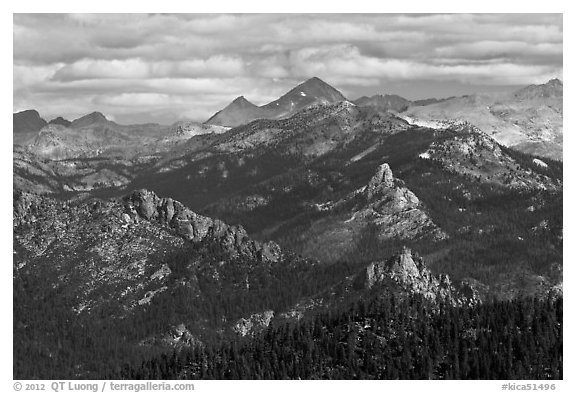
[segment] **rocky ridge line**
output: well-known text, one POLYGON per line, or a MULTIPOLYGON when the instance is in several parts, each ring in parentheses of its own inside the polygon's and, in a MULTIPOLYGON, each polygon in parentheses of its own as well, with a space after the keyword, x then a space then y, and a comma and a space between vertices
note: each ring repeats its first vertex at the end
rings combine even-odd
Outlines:
POLYGON ((160 198, 154 192, 142 189, 135 191, 121 199, 125 210, 122 216, 127 225, 142 219, 162 225, 171 229, 179 236, 194 243, 198 243, 207 240, 215 240, 234 256, 255 256, 261 260, 268 262, 278 262, 281 258, 281 251, 279 246, 273 242, 262 243, 251 240, 242 226, 230 226, 220 220, 207 217, 197 214, 179 202, 169 198, 160 198))

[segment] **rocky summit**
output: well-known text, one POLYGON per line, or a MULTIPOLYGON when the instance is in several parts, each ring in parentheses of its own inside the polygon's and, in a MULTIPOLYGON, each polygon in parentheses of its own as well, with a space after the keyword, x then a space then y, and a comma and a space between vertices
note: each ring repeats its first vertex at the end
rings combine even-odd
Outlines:
POLYGON ((40 117, 39 113, 35 110, 28 110, 20 112, 13 114, 13 134, 28 133, 33 133, 38 131, 47 124, 45 120, 40 117))
POLYGON ((53 119, 48 122, 48 124, 56 124, 61 125, 66 127, 70 126, 72 122, 60 116, 58 117, 53 119))
POLYGON ((388 164, 381 164, 367 187, 359 194, 365 196, 367 202, 364 206, 360 205, 359 209, 350 220, 367 219, 374 223, 379 229, 380 237, 393 237, 408 238, 426 235, 440 240, 446 236, 430 219, 423 210, 422 204, 416 195, 404 186, 401 181, 395 181, 388 164))
POLYGON ((365 191, 369 201, 373 199, 376 195, 381 194, 384 190, 389 189, 394 187, 394 180, 391 169, 386 162, 378 167, 377 171, 370 181, 365 191))
POLYGON ((480 300, 478 292, 466 282, 460 285, 464 288, 458 289, 452 284, 450 278, 446 275, 433 275, 424 262, 423 259, 414 254, 409 248, 404 247, 401 251, 387 260, 382 262, 372 262, 366 269, 365 287, 371 289, 380 286, 393 284, 398 286, 403 291, 420 294, 425 298, 435 302, 448 302, 457 305, 468 305, 480 300))
POLYGON ((415 194, 407 188, 401 180, 395 179, 388 164, 384 163, 379 166, 368 184, 339 203, 356 203, 351 217, 346 221, 351 223, 364 220, 377 226, 379 235, 384 238, 410 238, 422 236, 429 236, 436 239, 442 239, 446 236, 431 220, 425 212, 425 208, 415 194))
POLYGON ((89 114, 81 117, 77 119, 73 120, 69 126, 72 128, 81 128, 96 124, 104 124, 110 122, 102 113, 98 112, 93 112, 89 114))

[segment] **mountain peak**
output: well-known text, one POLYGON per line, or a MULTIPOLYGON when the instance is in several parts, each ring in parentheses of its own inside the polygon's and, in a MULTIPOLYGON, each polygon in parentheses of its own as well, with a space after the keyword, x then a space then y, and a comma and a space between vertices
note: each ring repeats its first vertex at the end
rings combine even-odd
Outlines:
POLYGON ((250 107, 255 107, 256 105, 247 100, 243 95, 238 97, 232 101, 231 105, 241 106, 250 107))
POLYGON ((290 117, 301 110, 317 104, 331 104, 347 100, 342 93, 317 77, 313 77, 298 85, 276 100, 260 107, 255 105, 249 101, 243 96, 238 97, 223 109, 219 111, 204 123, 208 124, 235 127, 249 122, 256 119, 281 119, 290 117))
POLYGON ((107 121, 108 119, 100 112, 95 111, 83 117, 88 117, 95 120, 100 121, 107 121))
POLYGON ((317 77, 313 77, 295 87, 278 99, 263 106, 262 108, 273 111, 276 118, 287 117, 302 109, 314 104, 329 104, 347 100, 342 93, 317 77))
POLYGON ((87 115, 86 115, 74 120, 70 125, 70 127, 75 128, 79 128, 99 123, 106 123, 110 121, 100 112, 93 112, 87 115))
POLYGON ((383 164, 379 166, 375 175, 371 179, 369 183, 366 191, 367 191, 368 200, 372 200, 375 195, 383 188, 388 189, 394 187, 394 178, 391 169, 387 163, 383 163, 383 164))
POLYGON ((342 97, 339 101, 346 99, 340 92, 330 85, 324 81, 317 77, 312 77, 297 86, 290 91, 301 90, 308 90, 315 93, 322 90, 326 90, 336 92, 342 97))
POLYGON ((66 127, 70 126, 71 122, 69 120, 62 118, 64 117, 59 116, 59 117, 53 119, 48 122, 48 124, 55 124, 62 125, 66 127))
POLYGON ((315 76, 310 78, 301 84, 302 85, 318 84, 325 85, 329 85, 321 79, 315 76))
POLYGON ((262 114, 261 108, 250 102, 243 96, 239 96, 224 108, 216 113, 204 123, 207 124, 221 126, 235 126, 246 123, 252 120, 263 117, 262 114))
POLYGON ((48 123, 42 118, 41 118, 37 110, 31 109, 12 114, 13 116, 13 133, 18 133, 37 132, 48 123))
POLYGON ((32 115, 40 117, 39 113, 37 110, 33 109, 27 109, 29 110, 25 110, 15 113, 17 115, 32 115))
POLYGON ((516 98, 523 100, 531 100, 549 98, 561 98, 563 95, 563 83, 559 79, 555 78, 548 81, 547 83, 538 85, 531 85, 519 90, 515 94, 516 98))

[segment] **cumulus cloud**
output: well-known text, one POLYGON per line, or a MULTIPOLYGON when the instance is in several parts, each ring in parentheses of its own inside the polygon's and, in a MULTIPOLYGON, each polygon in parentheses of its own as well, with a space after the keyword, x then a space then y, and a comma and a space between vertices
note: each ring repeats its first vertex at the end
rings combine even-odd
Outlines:
POLYGON ((84 79, 136 79, 159 78, 200 77, 214 76, 225 77, 240 76, 244 74, 244 64, 242 59, 228 56, 213 56, 206 59, 194 59, 182 61, 147 61, 141 58, 120 60, 104 60, 84 59, 62 67, 54 73, 53 80, 62 81, 72 81, 84 79))
POLYGON ((515 85, 529 83, 539 77, 560 72, 559 67, 524 64, 517 64, 502 60, 497 63, 475 64, 452 64, 448 63, 432 64, 412 60, 379 58, 362 55, 357 47, 351 46, 336 46, 328 48, 307 48, 294 52, 291 58, 292 67, 301 75, 311 74, 334 75, 353 77, 361 76, 389 80, 414 80, 430 78, 437 79, 456 79, 463 82, 486 84, 515 85))
POLYGON ((562 59, 563 51, 562 43, 531 43, 520 41, 504 41, 484 40, 470 43, 460 43, 448 46, 442 46, 435 49, 435 53, 441 57, 447 57, 473 59, 508 58, 527 57, 531 56, 547 62, 552 56, 556 62, 562 59))
POLYGON ((185 115, 202 121, 240 94, 257 104, 263 104, 276 98, 298 83, 312 76, 318 76, 340 89, 351 99, 364 94, 410 92, 412 98, 458 94, 544 82, 551 77, 562 77, 563 39, 562 14, 437 14, 425 15, 351 14, 255 15, 165 14, 14 14, 14 111, 34 107, 47 117, 61 115, 69 117, 98 109, 122 120, 143 116, 142 121, 170 122, 185 115))

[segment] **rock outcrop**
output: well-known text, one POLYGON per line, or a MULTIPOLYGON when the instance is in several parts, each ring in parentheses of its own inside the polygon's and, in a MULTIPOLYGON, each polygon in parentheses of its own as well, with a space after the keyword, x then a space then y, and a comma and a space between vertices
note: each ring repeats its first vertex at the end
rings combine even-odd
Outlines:
POLYGON ((139 345, 148 346, 158 346, 172 348, 179 350, 185 348, 189 348, 204 347, 204 343, 201 341, 190 332, 184 323, 180 323, 179 325, 171 327, 170 331, 164 334, 147 338, 141 341, 139 345))
POLYGON ((243 337, 249 335, 253 335, 261 331, 269 326, 271 321, 274 316, 274 311, 269 310, 262 312, 253 314, 247 318, 242 318, 236 322, 232 328, 234 332, 238 334, 243 337))
POLYGON ((470 286, 464 283, 458 288, 452 284, 449 276, 441 274, 437 276, 432 274, 425 264, 423 259, 412 253, 409 248, 404 247, 400 252, 389 259, 385 261, 372 262, 366 269, 365 283, 364 285, 366 289, 370 289, 380 286, 395 286, 408 293, 419 294, 428 299, 435 302, 448 302, 456 305, 461 304, 469 304, 479 302, 480 299, 476 291, 470 286))
POLYGON ((280 247, 274 242, 261 243, 250 240, 246 232, 242 226, 230 226, 219 220, 200 215, 189 209, 181 203, 170 198, 161 198, 151 191, 145 190, 137 190, 122 199, 126 215, 134 222, 143 219, 147 221, 154 222, 171 229, 178 235, 191 242, 198 243, 205 240, 216 241, 224 248, 234 256, 247 256, 254 257, 267 262, 278 262, 281 257, 280 247))
POLYGON ((381 238, 394 238, 409 239, 427 235, 435 239, 444 239, 447 235, 436 226, 424 211, 421 202, 413 192, 404 186, 402 181, 394 178, 392 171, 387 163, 383 163, 378 168, 375 174, 364 189, 360 190, 359 194, 363 196, 362 206, 356 206, 353 220, 360 220, 370 221, 378 227, 381 238))
POLYGON ((304 249, 303 254, 310 257, 322 258, 328 255, 335 260, 346 255, 359 245, 357 241, 368 231, 380 240, 403 240, 426 239, 434 241, 446 239, 448 235, 437 226, 427 214, 423 205, 415 194, 405 186, 402 180, 395 178, 392 171, 386 162, 378 166, 376 172, 365 186, 350 193, 343 198, 333 203, 329 202, 322 205, 316 205, 316 209, 325 212, 334 211, 337 218, 330 216, 320 219, 314 223, 304 236, 311 239, 304 249))
POLYGON ((368 200, 372 200, 376 194, 382 191, 382 189, 394 187, 394 181, 392 172, 388 164, 384 163, 379 166, 377 172, 371 179, 367 187, 366 192, 368 200))

